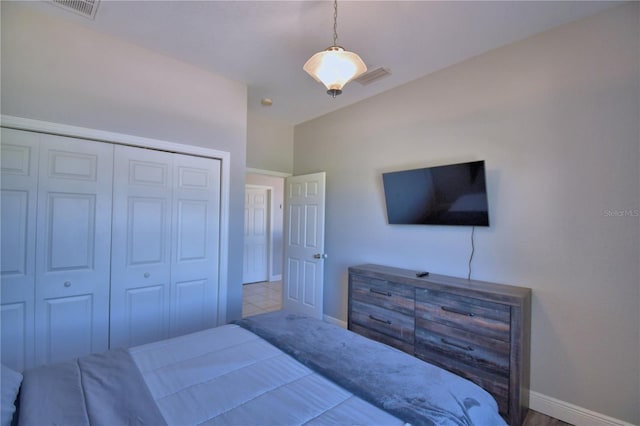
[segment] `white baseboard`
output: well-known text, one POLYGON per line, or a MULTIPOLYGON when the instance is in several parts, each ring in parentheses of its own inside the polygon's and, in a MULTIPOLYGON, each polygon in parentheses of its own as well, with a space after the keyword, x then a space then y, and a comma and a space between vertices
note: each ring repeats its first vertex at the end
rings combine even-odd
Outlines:
POLYGON ((531 409, 563 421, 578 426, 634 426, 633 424, 598 413, 533 391, 530 391, 530 398, 529 405, 531 409))
POLYGON ((282 275, 280 274, 278 275, 271 275, 269 279, 270 282, 278 281, 282 281, 282 275))

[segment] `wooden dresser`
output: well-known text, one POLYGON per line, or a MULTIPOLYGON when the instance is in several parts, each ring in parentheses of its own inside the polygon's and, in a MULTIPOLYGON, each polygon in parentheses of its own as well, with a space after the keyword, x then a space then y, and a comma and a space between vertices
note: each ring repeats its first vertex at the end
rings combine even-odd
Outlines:
POLYGON ((433 274, 422 277, 415 276, 418 271, 368 264, 349 268, 349 285, 348 328, 354 332, 389 345, 462 376, 476 383, 492 394, 498 403, 500 413, 511 426, 521 426, 528 409, 531 289, 433 274))

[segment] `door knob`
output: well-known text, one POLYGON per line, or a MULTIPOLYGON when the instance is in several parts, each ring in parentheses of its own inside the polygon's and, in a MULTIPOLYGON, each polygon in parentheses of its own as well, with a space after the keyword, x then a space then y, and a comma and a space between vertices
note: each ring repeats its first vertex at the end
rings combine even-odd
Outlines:
POLYGON ((64 281, 64 287, 69 287, 71 286, 71 282, 70 281, 66 281, 65 283, 64 281))
POLYGON ((150 277, 150 273, 149 272, 145 272, 144 274, 144 278, 148 278, 150 277))
POLYGON ((328 255, 325 253, 319 254, 321 253, 317 253, 316 255, 315 253, 313 257, 316 259, 324 259, 328 258, 328 255))

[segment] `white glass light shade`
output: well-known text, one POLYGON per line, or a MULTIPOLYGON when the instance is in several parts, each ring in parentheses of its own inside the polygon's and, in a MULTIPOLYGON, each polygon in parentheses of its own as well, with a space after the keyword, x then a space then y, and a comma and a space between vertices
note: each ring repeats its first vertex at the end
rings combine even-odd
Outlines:
POLYGON ((366 65, 356 53, 345 51, 343 47, 333 46, 325 50, 315 54, 304 64, 303 69, 317 81, 325 85, 328 90, 328 93, 334 96, 341 93, 343 86, 350 81, 363 73, 367 70, 366 65))

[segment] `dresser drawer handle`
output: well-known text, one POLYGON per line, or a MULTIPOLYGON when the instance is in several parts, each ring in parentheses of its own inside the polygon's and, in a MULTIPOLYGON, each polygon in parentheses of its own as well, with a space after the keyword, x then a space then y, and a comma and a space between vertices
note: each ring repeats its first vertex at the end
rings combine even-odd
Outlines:
POLYGON ((393 295, 389 292, 386 292, 378 290, 371 288, 370 287, 370 292, 376 294, 385 296, 390 297, 393 295))
POLYGON ((369 318, 372 320, 379 322, 384 323, 388 325, 390 325, 393 323, 389 320, 386 320, 378 318, 372 315, 369 315, 369 318))
POLYGON ((441 306, 441 309, 447 312, 455 313, 461 315, 467 316, 469 317, 473 317, 476 315, 473 313, 467 312, 445 306, 441 306))
POLYGON ((470 346, 464 346, 450 341, 444 338, 441 338, 441 342, 447 345, 451 346, 467 351, 473 351, 473 348, 470 346))

